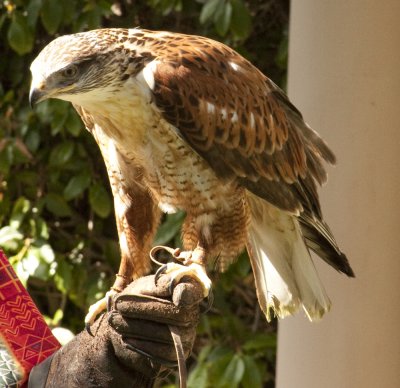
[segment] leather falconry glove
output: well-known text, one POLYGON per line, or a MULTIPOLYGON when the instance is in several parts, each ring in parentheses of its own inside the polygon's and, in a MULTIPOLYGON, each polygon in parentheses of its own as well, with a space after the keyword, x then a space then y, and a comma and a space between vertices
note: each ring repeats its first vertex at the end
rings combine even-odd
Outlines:
POLYGON ((98 388, 115 387, 151 387, 158 374, 163 371, 177 366, 177 356, 169 327, 174 327, 180 337, 185 358, 190 354, 196 334, 196 329, 199 319, 199 304, 203 298, 202 287, 193 280, 189 279, 176 285, 173 290, 169 290, 170 276, 161 276, 155 285, 154 275, 135 280, 122 292, 113 298, 109 312, 100 317, 91 328, 93 336, 84 330, 70 342, 54 354, 52 358, 46 360, 32 370, 29 382, 29 388, 63 388, 94 387, 98 388))

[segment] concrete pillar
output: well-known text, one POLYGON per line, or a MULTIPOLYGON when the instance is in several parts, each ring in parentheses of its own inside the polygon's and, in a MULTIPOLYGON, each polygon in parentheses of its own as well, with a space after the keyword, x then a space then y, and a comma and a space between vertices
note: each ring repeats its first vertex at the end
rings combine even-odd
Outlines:
POLYGON ((316 260, 322 279, 333 302, 332 311, 319 323, 309 323, 302 313, 279 323, 277 373, 277 388, 400 388, 400 0, 293 0, 291 11, 288 93, 294 104, 302 111, 307 122, 325 138, 338 157, 338 167, 329 169, 329 182, 321 191, 322 206, 325 217, 343 250, 347 254, 356 274, 356 279, 349 279, 316 260))

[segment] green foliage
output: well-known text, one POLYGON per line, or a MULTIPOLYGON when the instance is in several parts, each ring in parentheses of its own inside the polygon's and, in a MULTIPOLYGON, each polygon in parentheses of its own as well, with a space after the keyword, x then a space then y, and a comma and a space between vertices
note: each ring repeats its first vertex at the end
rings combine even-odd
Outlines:
MULTIPOLYGON (((111 193, 104 165, 97 146, 70 104, 56 100, 45 101, 32 110, 28 105, 29 66, 38 51, 56 36, 99 27, 129 27, 139 25, 144 28, 170 30, 206 35, 229 44, 251 60, 276 82, 284 84, 287 56, 287 35, 288 0, 261 1, 249 0, 150 0, 129 1, 99 0, 5 0, 0 4, 0 247, 5 251, 20 277, 51 324, 61 324, 76 332, 82 329, 83 317, 89 306, 109 289, 119 264, 119 253, 111 193)), ((216 275, 213 308, 202 318, 189 381, 190 387, 253 387, 272 386, 275 351, 275 329, 267 325, 257 306, 252 277, 247 258, 243 256, 226 274, 216 275)), ((154 243, 180 245, 179 232, 184 213, 165 216, 154 243)))
POLYGON ((10 45, 18 54, 22 55, 27 53, 31 51, 33 47, 33 35, 26 18, 22 15, 16 12, 13 15, 7 34, 8 41, 10 45))
POLYGON ((243 39, 247 38, 251 30, 251 18, 250 13, 244 1, 240 0, 209 0, 205 2, 200 14, 200 21, 202 24, 211 23, 213 24, 218 34, 223 38, 230 30, 235 39, 243 39))

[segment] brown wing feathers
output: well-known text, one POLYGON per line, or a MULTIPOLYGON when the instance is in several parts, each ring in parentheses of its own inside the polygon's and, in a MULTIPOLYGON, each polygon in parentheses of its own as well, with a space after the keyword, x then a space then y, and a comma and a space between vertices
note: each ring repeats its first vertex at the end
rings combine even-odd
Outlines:
POLYGON ((327 177, 323 162, 335 164, 335 156, 326 144, 304 121, 301 114, 278 87, 247 61, 232 50, 216 42, 211 45, 208 39, 191 40, 192 46, 166 60, 159 61, 155 75, 155 87, 153 91, 156 105, 160 108, 165 119, 176 127, 180 134, 210 165, 221 178, 236 179, 239 184, 281 209, 298 213, 306 244, 335 268, 350 276, 354 275, 345 256, 339 249, 327 225, 323 221, 316 186, 325 182, 327 177))
POLYGON ((173 124, 179 131, 181 135, 199 154, 205 158, 221 178, 238 177, 244 186, 283 209, 293 211, 301 209, 301 205, 290 185, 307 175, 307 153, 303 137, 286 112, 286 107, 276 95, 282 93, 277 87, 249 63, 234 53, 230 53, 238 70, 234 70, 228 63, 230 58, 222 57, 219 61, 214 58, 215 50, 210 54, 204 53, 199 66, 195 62, 201 57, 197 53, 184 61, 167 61, 158 65, 155 75, 154 97, 166 120, 173 124), (263 183, 276 182, 263 187, 263 183), (219 64, 224 64, 222 74, 219 64), (203 63, 209 63, 209 67, 205 68, 203 63), (267 190, 273 191, 268 195, 267 190))

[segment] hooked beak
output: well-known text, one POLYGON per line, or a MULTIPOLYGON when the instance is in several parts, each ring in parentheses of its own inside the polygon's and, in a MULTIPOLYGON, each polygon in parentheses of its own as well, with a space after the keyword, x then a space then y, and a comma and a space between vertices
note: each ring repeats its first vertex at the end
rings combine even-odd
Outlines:
POLYGON ((33 78, 31 84, 31 86, 29 96, 29 102, 32 109, 35 104, 36 104, 44 100, 49 98, 51 93, 49 93, 49 91, 47 87, 46 80, 42 78, 38 79, 34 77, 33 78))
POLYGON ((37 103, 44 100, 46 98, 46 94, 43 90, 32 87, 29 94, 29 101, 31 108, 37 103))

